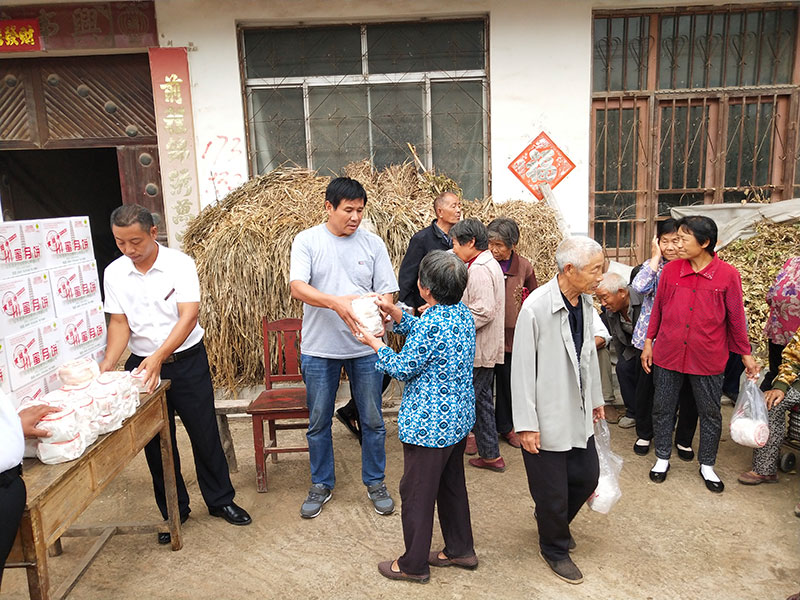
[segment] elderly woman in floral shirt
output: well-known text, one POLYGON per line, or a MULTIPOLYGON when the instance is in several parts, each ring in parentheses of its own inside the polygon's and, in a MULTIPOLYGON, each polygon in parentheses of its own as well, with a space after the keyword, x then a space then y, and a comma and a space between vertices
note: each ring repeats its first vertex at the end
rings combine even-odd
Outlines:
POLYGON ((765 334, 769 341, 769 369, 761 386, 762 391, 769 391, 781 363, 781 355, 784 349, 800 326, 800 257, 794 257, 787 260, 778 274, 774 283, 769 289, 766 300, 770 308, 770 313, 765 329, 765 334))
POLYGON ((408 315, 392 304, 377 300, 378 307, 396 322, 394 332, 407 336, 402 350, 397 353, 362 328, 359 339, 378 353, 376 368, 406 383, 398 416, 399 437, 404 450, 404 473, 400 483, 405 553, 397 559, 379 563, 378 572, 390 579, 428 583, 431 565, 440 567, 451 566, 473 569, 479 564, 474 551, 463 458, 467 435, 475 423, 475 399, 472 381, 472 372, 475 349, 475 327, 471 313, 461 301, 468 277, 466 265, 454 254, 435 249, 420 262, 418 286, 421 297, 430 306, 419 318, 408 315), (440 552, 430 550, 435 505, 437 505, 445 546, 440 552))

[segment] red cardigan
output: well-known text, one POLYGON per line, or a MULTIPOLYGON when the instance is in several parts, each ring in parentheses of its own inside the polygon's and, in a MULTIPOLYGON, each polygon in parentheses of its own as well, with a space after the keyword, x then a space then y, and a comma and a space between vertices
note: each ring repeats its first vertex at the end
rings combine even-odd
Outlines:
POLYGON ((747 332, 740 275, 736 268, 715 256, 701 272, 695 273, 687 259, 672 260, 664 266, 655 298, 646 338, 654 340, 653 361, 657 366, 682 373, 698 375, 714 375, 723 373, 730 352, 746 355, 752 353, 747 332))

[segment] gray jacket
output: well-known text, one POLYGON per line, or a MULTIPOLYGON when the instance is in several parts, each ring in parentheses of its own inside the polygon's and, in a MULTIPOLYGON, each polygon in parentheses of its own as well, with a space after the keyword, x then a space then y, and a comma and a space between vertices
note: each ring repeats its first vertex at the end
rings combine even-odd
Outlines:
POLYGON ((600 318, 589 295, 582 294, 584 335, 579 366, 568 320, 568 313, 563 301, 556 276, 546 284, 536 289, 524 302, 516 324, 511 369, 511 385, 513 422, 516 431, 539 431, 542 450, 567 451, 573 448, 585 448, 587 440, 593 433, 592 409, 604 405, 594 335, 600 318))

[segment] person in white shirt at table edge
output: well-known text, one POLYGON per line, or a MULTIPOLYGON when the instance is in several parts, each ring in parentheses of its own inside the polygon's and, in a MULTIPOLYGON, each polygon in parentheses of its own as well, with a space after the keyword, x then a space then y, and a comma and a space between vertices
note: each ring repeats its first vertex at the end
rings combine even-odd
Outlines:
MULTIPOLYGON (((180 471, 180 462, 175 435, 175 412, 179 415, 192 443, 199 487, 211 515, 223 518, 233 525, 248 525, 251 521, 249 514, 233 502, 235 492, 231 482, 217 427, 214 406, 214 394, 203 337, 204 331, 198 322, 200 290, 196 268, 192 259, 178 250, 161 246, 156 240, 157 229, 150 211, 138 205, 122 205, 111 213, 111 227, 117 246, 123 254, 106 268, 104 277, 105 311, 110 314, 106 354, 99 367, 102 372, 112 370, 127 346, 132 352, 125 365, 126 370, 146 371, 145 387, 149 391, 155 390, 160 377, 172 381, 166 393, 174 455, 180 517, 183 523, 190 514, 188 493, 180 471)), ((152 477, 156 502, 164 519, 168 518, 159 440, 157 435, 144 449, 152 477)), ((159 533, 158 542, 164 544, 171 542, 169 533, 159 533)))
POLYGON ((9 398, 0 390, 0 466, 0 544, 0 587, 6 560, 15 540, 26 502, 26 488, 21 475, 24 450, 24 437, 46 437, 50 435, 47 430, 38 429, 37 425, 41 418, 47 414, 59 411, 54 407, 39 404, 16 412, 9 398))

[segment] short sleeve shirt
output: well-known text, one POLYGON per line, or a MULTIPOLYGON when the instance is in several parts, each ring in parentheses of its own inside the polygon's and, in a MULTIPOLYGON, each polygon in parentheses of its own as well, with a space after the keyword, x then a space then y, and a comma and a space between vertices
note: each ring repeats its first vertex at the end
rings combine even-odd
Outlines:
MULTIPOLYGON (((303 281, 321 292, 337 296, 356 294, 361 295, 372 292, 380 294, 392 293, 398 290, 397 280, 384 243, 380 237, 361 228, 348 236, 335 236, 324 223, 298 233, 293 242, 291 252, 290 281, 303 281)), ((356 340, 348 327, 334 310, 304 304, 301 349, 302 354, 323 358, 356 358, 372 354, 373 350, 356 340)))
MULTIPOLYGON (((200 302, 200 285, 194 261, 188 256, 177 250, 158 245, 158 255, 154 264, 146 273, 140 273, 128 257, 122 256, 114 261, 106 268, 104 278, 105 312, 112 314, 125 314, 131 331, 128 347, 137 356, 150 356, 162 345, 179 320, 178 304, 200 302)), ((198 323, 183 343, 177 348, 176 353, 187 349, 202 341, 204 332, 198 323)))

